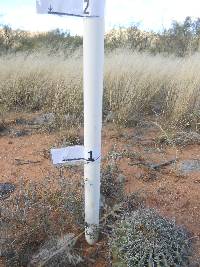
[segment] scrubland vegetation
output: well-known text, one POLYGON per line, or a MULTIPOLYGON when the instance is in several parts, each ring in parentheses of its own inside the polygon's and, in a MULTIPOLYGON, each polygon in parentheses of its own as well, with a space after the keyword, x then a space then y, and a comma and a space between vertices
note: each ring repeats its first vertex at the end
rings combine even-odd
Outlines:
MULTIPOLYGON (((160 55, 153 56, 146 53, 133 52, 127 50, 117 50, 106 54, 105 63, 104 102, 104 119, 128 126, 135 125, 146 116, 151 115, 164 119, 168 125, 199 130, 199 118, 200 92, 199 90, 200 78, 199 74, 200 70, 200 55, 198 54, 185 58, 164 57, 160 55)), ((82 122, 83 112, 82 69, 82 56, 75 52, 71 57, 65 58, 62 56, 51 56, 44 54, 32 54, 27 56, 20 54, 0 58, 0 77, 1 81, 0 86, 0 104, 2 117, 6 111, 13 110, 19 110, 36 111, 41 110, 54 113, 60 118, 60 123, 67 116, 71 116, 79 122, 82 122)))
MULTIPOLYGON (((105 41, 106 47, 104 95, 104 117, 118 123, 126 125, 133 125, 145 115, 154 115, 162 117, 168 125, 177 126, 199 130, 199 107, 200 103, 199 76, 200 67, 199 58, 200 26, 199 19, 193 21, 188 16, 183 23, 174 22, 169 30, 165 30, 159 34, 142 32, 136 26, 125 29, 114 30, 107 34, 105 41)), ((35 111, 36 110, 44 110, 55 113, 62 121, 63 116, 73 115, 80 122, 82 118, 83 103, 82 98, 82 37, 72 36, 68 33, 63 33, 58 30, 48 33, 35 34, 31 35, 21 31, 13 31, 5 25, 0 34, 0 51, 2 55, 0 59, 0 109, 2 116, 7 110, 19 109, 35 111)))
MULTIPOLYGON (((107 33, 105 39, 105 46, 107 51, 111 51, 120 48, 128 48, 132 51, 145 52, 156 54, 160 53, 166 56, 172 54, 179 57, 183 57, 199 51, 200 45, 200 18, 192 19, 188 16, 182 23, 174 21, 169 29, 164 29, 158 33, 141 31, 135 24, 128 28, 124 28, 122 27, 116 30, 115 29, 107 33)), ((30 33, 19 30, 13 30, 7 26, 2 26, 0 33, 0 53, 3 55, 11 53, 25 52, 29 53, 47 50, 51 54, 62 52, 66 57, 73 51, 82 46, 82 37, 78 36, 71 36, 69 32, 60 31, 59 29, 46 33, 30 33)))
MULTIPOLYGON (((153 209, 147 208, 139 192, 127 195, 126 186, 126 178, 119 177, 120 169, 117 160, 124 158, 131 161, 130 166, 136 165, 145 168, 148 177, 141 174, 144 183, 156 180, 162 165, 153 165, 138 152, 125 150, 121 152, 111 151, 103 160, 101 187, 102 198, 101 202, 100 242, 95 253, 86 253, 85 244, 83 240, 84 226, 83 201, 83 184, 72 179, 83 174, 79 168, 57 168, 57 175, 50 174, 41 182, 24 182, 22 178, 14 195, 5 199, 0 197, 2 204, 0 210, 0 258, 4 257, 6 266, 95 266, 95 257, 103 246, 104 261, 113 266, 151 266, 189 266, 191 251, 190 234, 184 229, 168 219, 162 217, 153 209)), ((175 146, 199 143, 200 117, 200 19, 193 20, 188 17, 183 23, 173 22, 171 28, 160 33, 144 33, 135 26, 126 29, 122 28, 109 32, 105 38, 105 60, 103 122, 112 122, 121 133, 125 127, 133 127, 147 121, 156 126, 164 135, 163 146, 171 145, 175 146), (176 129, 183 130, 184 141, 178 135, 176 129), (174 131, 170 138, 167 134, 167 130, 174 131), (191 135, 194 140, 187 140, 191 135)), ((65 136, 66 144, 81 144, 75 128, 83 123, 82 38, 57 30, 48 33, 32 34, 18 30, 14 31, 5 25, 0 32, 0 131, 10 111, 33 113, 38 111, 53 120, 50 130, 69 127, 65 136)), ((134 146, 133 136, 126 138, 125 134, 119 134, 125 143, 130 141, 129 148, 134 146)), ((146 148, 164 153, 159 140, 154 147, 146 148)), ((35 126, 31 121, 19 119, 22 125, 35 126)), ((176 163, 177 157, 166 164, 176 163)), ((173 174, 177 179, 181 179, 178 174, 173 174)))
MULTIPOLYGON (((96 253, 92 252, 85 254, 85 243, 83 242, 84 228, 83 193, 81 184, 75 178, 69 178, 69 172, 73 173, 75 169, 60 168, 60 174, 53 177, 46 177, 43 182, 39 183, 33 182, 27 184, 24 180, 20 180, 18 192, 11 198, 5 199, 2 203, 1 208, 0 231, 1 235, 0 246, 0 256, 4 256, 6 266, 11 267, 27 266, 32 267, 45 266, 43 267, 69 266, 92 267, 100 257, 97 253, 100 249, 104 251, 102 258, 106 262, 106 266, 143 267, 148 266, 152 267, 156 265, 165 267, 170 266, 189 266, 191 254, 191 243, 189 233, 182 227, 176 226, 175 222, 167 219, 161 216, 154 210, 148 208, 144 208, 144 198, 141 193, 134 193, 127 196, 125 192, 125 181, 119 180, 119 170, 110 153, 108 163, 104 162, 104 166, 101 179, 101 187, 102 197, 107 199, 101 199, 101 211, 100 230, 102 234, 96 253)), ((76 169, 80 176, 80 168, 76 169)), ((119 156, 115 155, 116 160, 119 156)))

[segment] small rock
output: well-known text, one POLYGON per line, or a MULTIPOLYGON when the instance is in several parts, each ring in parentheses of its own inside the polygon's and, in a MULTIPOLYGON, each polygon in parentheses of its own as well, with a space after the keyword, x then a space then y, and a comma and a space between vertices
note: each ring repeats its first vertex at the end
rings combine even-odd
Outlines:
POLYGON ((200 160, 184 160, 186 161, 182 161, 179 165, 179 170, 185 173, 195 171, 200 171, 200 160))
POLYGON ((28 123, 28 121, 24 119, 20 118, 18 119, 16 119, 15 122, 17 125, 27 125, 28 123))
POLYGON ((5 125, 1 124, 0 125, 0 136, 3 136, 9 132, 9 130, 5 125))
POLYGON ((2 132, 6 129, 5 125, 1 124, 0 125, 0 132, 2 132))
POLYGON ((13 137, 21 137, 25 136, 29 134, 29 131, 24 129, 20 130, 17 130, 13 129, 10 131, 10 135, 13 137))
POLYGON ((4 199, 10 196, 11 193, 14 192, 14 191, 16 188, 17 187, 13 184, 9 183, 0 183, 0 200, 3 199, 4 199))

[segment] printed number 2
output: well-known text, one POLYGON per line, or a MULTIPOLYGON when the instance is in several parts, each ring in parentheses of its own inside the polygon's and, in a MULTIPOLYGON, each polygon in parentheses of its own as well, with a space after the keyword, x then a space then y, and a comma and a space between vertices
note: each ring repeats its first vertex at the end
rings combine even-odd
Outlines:
POLYGON ((86 6, 84 10, 84 14, 89 15, 89 11, 88 10, 90 2, 89 4, 89 1, 91 0, 84 0, 84 1, 86 4, 86 6))

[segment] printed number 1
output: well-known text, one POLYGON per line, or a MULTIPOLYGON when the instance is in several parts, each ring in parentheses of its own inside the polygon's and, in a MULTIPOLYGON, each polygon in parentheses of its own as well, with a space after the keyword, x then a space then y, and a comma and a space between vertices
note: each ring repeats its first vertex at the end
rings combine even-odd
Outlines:
POLYGON ((89 11, 88 10, 90 2, 89 4, 89 1, 91 0, 84 0, 84 1, 86 4, 86 6, 84 10, 84 14, 89 15, 89 11))

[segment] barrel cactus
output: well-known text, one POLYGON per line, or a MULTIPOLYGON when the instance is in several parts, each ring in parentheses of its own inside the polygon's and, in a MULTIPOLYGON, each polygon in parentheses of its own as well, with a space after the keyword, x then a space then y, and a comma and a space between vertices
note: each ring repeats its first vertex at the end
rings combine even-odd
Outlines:
POLYGON ((181 227, 177 227, 174 222, 162 217, 153 209, 140 209, 130 214, 124 216, 124 218, 117 222, 113 230, 112 236, 110 239, 110 244, 113 266, 120 267, 126 267, 124 266, 133 267, 135 266, 140 267, 176 267, 180 267, 189 266, 189 258, 190 246, 187 232, 181 227))

